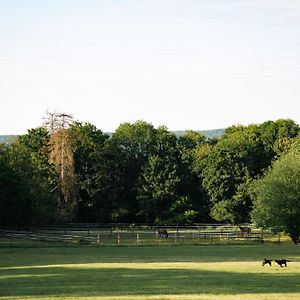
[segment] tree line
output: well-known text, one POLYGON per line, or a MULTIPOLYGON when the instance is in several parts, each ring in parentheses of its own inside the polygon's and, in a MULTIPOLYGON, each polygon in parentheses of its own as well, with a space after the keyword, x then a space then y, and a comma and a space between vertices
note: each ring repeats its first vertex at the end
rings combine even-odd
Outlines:
POLYGON ((289 233, 294 230, 298 240, 300 232, 300 225, 294 219, 298 219, 300 211, 299 205, 300 177, 299 153, 300 149, 299 134, 300 128, 293 120, 283 119, 245 126, 239 125, 228 127, 222 137, 217 139, 210 139, 194 131, 186 131, 184 135, 178 137, 163 126, 154 129, 152 124, 141 121, 133 123, 122 123, 110 137, 90 123, 75 122, 66 114, 57 115, 49 113, 47 125, 28 130, 27 134, 19 136, 15 142, 0 144, 0 225, 8 227, 45 225, 66 222, 87 222, 108 223, 115 222, 163 224, 180 224, 216 222, 228 222, 234 224, 246 223, 254 221, 260 226, 272 227, 275 231, 284 229, 281 221, 283 210, 287 213, 284 223, 291 223, 289 233), (292 204, 296 207, 292 221, 290 214, 292 204))

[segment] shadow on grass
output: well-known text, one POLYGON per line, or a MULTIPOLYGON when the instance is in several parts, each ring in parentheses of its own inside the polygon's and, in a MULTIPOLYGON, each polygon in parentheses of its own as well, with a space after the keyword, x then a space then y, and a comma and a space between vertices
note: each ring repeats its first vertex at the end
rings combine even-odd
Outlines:
POLYGON ((111 262, 174 262, 178 261, 195 262, 215 262, 238 261, 261 261, 264 257, 273 258, 287 258, 293 261, 300 261, 299 247, 292 245, 284 246, 280 245, 238 246, 230 246, 176 246, 118 247, 86 247, 30 248, 10 248, 0 249, 0 267, 19 266, 49 265, 56 264, 88 263, 111 262))
POLYGON ((41 268, 16 269, 2 269, 0 277, 0 296, 20 296, 53 296, 57 295, 64 296, 109 296, 132 295, 183 294, 221 294, 272 293, 300 293, 300 289, 299 274, 292 274, 287 272, 286 269, 279 269, 277 273, 269 273, 264 269, 259 273, 244 273, 220 271, 183 269, 150 269, 118 268, 96 268, 85 269, 58 267, 49 266, 41 268))

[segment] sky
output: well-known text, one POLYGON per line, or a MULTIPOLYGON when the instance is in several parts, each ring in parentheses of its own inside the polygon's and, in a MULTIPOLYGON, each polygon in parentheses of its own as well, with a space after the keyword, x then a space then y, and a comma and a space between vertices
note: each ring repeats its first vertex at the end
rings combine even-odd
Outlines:
POLYGON ((77 121, 90 123, 105 132, 114 132, 121 123, 143 120, 157 126, 165 126, 170 130, 204 130, 222 128, 239 124, 245 125, 283 118, 300 122, 300 0, 52 0, 0 0, 0 134, 24 134, 29 129, 41 126, 47 111, 69 113, 77 121))

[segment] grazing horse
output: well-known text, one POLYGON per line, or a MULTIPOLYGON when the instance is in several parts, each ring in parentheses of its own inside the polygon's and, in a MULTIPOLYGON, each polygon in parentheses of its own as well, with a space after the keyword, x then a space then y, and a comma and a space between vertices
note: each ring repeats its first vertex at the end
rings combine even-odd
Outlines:
POLYGON ((166 229, 158 229, 158 231, 159 237, 163 237, 168 238, 168 233, 166 229))
POLYGON ((245 235, 250 233, 251 232, 251 228, 246 226, 239 226, 239 228, 244 238, 245 236, 245 235))

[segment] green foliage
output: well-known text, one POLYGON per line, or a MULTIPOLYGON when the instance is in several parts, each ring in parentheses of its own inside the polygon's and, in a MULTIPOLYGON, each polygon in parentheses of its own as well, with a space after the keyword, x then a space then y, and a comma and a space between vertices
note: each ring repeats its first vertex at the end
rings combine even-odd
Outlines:
POLYGON ((200 217, 201 219, 201 214, 199 210, 193 205, 193 200, 188 196, 178 196, 176 200, 172 202, 169 212, 169 216, 167 222, 167 223, 174 224, 187 224, 196 222, 200 217))
POLYGON ((26 184, 20 175, 10 167, 6 160, 4 158, 3 151, 2 149, 0 156, 0 220, 0 225, 7 227, 12 227, 25 226, 31 223, 31 219, 32 201, 30 196, 30 192, 27 187, 26 184))
POLYGON ((273 164, 264 177, 256 181, 254 191, 254 208, 252 213, 253 221, 259 226, 272 229, 278 232, 283 231, 289 234, 294 243, 299 242, 300 230, 300 140, 298 139, 293 146, 290 152, 282 157, 273 164))
POLYGON ((201 189, 195 175, 190 166, 192 154, 191 153, 196 146, 205 142, 205 138, 199 134, 191 131, 178 139, 175 135, 169 132, 163 127, 156 129, 156 136, 153 154, 149 156, 148 160, 143 167, 139 180, 137 198, 139 210, 138 215, 148 222, 153 222, 157 224, 184 224, 196 221, 201 221, 205 220, 204 213, 204 209, 201 202, 201 189))
POLYGON ((179 191, 180 197, 174 203, 176 210, 172 205, 172 210, 177 212, 174 216, 176 223, 182 223, 184 224, 192 222, 201 222, 203 223, 212 221, 209 215, 209 199, 207 194, 202 185, 202 179, 199 174, 204 166, 204 159, 211 150, 212 146, 210 141, 200 134, 192 131, 187 131, 185 136, 179 138, 178 143, 179 150, 181 155, 180 162, 179 176, 181 180, 179 191), (182 207, 181 212, 177 208, 182 207))
POLYGON ((212 202, 211 214, 217 221, 228 221, 234 223, 240 223, 249 222, 252 208, 252 203, 249 189, 251 185, 248 183, 261 174, 271 163, 275 159, 283 153, 288 151, 293 139, 299 133, 299 126, 290 120, 279 120, 275 122, 271 121, 266 122, 261 125, 240 126, 240 125, 227 128, 224 135, 211 150, 209 154, 203 159, 200 156, 199 163, 200 167, 196 167, 199 171, 203 186, 206 190, 212 202))
POLYGON ((286 152, 289 148, 291 144, 289 141, 291 141, 299 135, 300 129, 299 125, 292 120, 288 119, 280 119, 276 121, 268 121, 261 124, 259 128, 261 136, 261 139, 264 143, 266 156, 271 160, 275 157, 280 157, 281 153, 286 152))
MULTIPOLYGON (((200 132, 186 131, 177 135, 163 127, 155 128, 150 124, 143 121, 121 124, 111 136, 105 134, 92 124, 76 122, 64 130, 68 144, 67 150, 71 167, 67 171, 72 174, 66 184, 72 182, 70 191, 63 186, 60 159, 53 159, 53 153, 59 154, 63 146, 60 142, 54 143, 57 137, 44 128, 30 129, 27 134, 18 137, 15 142, 1 144, 0 159, 3 163, 0 172, 0 178, 3 189, 0 193, 2 211, 14 214, 10 220, 20 220, 20 224, 42 224, 62 221, 67 222, 146 222, 160 224, 220 221, 230 222, 235 224, 249 222, 252 209, 252 181, 260 176, 268 169, 272 162, 287 156, 299 131, 299 126, 291 120, 267 121, 261 125, 239 126, 231 126, 218 138, 210 139, 200 132), (70 205, 73 214, 63 214, 60 208, 64 198, 70 205), (13 208, 20 203, 20 209, 13 213, 13 208)), ((4 221, 11 224, 18 221, 4 221)))
POLYGON ((118 166, 114 188, 116 192, 116 197, 115 210, 113 214, 113 220, 123 222, 142 221, 137 219, 138 211, 139 210, 137 200, 140 199, 138 192, 139 179, 143 168, 147 161, 149 156, 154 152, 156 130, 152 125, 142 121, 138 121, 133 124, 125 123, 120 125, 112 136, 109 144, 114 154, 113 160, 118 166))
POLYGON ((69 129, 72 139, 75 164, 75 172, 77 180, 78 190, 79 195, 77 211, 75 218, 75 220, 82 222, 105 222, 110 221, 110 216, 113 202, 109 193, 112 187, 111 178, 115 174, 110 158, 112 154, 106 144, 108 136, 104 134, 93 125, 88 123, 86 125, 75 121, 69 129))
POLYGON ((248 200, 249 198, 244 187, 245 182, 258 175, 264 165, 264 161, 261 159, 263 146, 258 136, 257 127, 253 125, 248 127, 239 126, 227 131, 223 138, 213 147, 209 154, 205 157, 201 174, 203 181, 203 185, 211 199, 212 203, 211 215, 218 221, 228 221, 234 223, 248 222, 249 214, 251 209, 251 205, 248 200))
POLYGON ((57 217, 57 212, 55 208, 55 197, 50 193, 51 187, 48 176, 45 176, 45 166, 38 163, 39 161, 32 152, 21 143, 21 142, 17 142, 1 148, 0 163, 1 167, 0 174, 0 200, 1 212, 0 225, 14 227, 21 226, 40 225, 54 222, 57 217))
POLYGON ((179 137, 178 142, 183 148, 188 149, 194 149, 196 146, 201 145, 206 143, 206 137, 197 132, 189 130, 190 131, 186 131, 184 135, 179 137))
POLYGON ((139 213, 145 216, 147 222, 162 223, 166 220, 171 204, 176 196, 176 188, 180 180, 177 174, 176 164, 172 160, 157 156, 151 156, 148 162, 145 166, 140 180, 139 193, 138 199, 140 208, 139 213))

